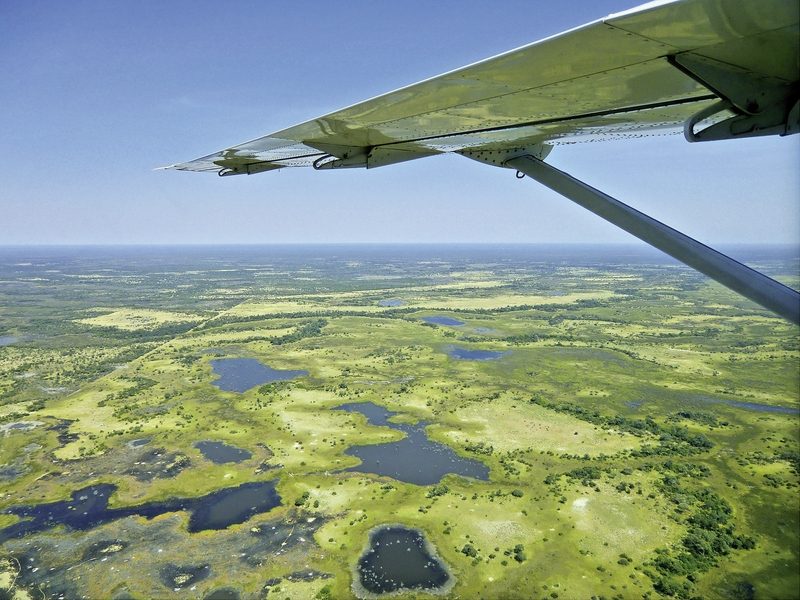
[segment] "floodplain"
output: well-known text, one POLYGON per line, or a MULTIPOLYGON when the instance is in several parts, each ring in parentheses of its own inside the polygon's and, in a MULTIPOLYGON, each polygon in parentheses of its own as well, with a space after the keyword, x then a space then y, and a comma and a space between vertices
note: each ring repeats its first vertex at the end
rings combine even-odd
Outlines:
MULTIPOLYGON (((0 594, 12 598, 349 598, 353 597, 466 598, 792 598, 800 595, 800 341, 796 327, 648 249, 490 246, 266 247, 213 248, 1 248, 0 261, 0 594), (384 559, 373 544, 391 534, 393 540, 384 559)), ((748 262, 796 288, 800 282, 796 249, 742 249, 748 262)))

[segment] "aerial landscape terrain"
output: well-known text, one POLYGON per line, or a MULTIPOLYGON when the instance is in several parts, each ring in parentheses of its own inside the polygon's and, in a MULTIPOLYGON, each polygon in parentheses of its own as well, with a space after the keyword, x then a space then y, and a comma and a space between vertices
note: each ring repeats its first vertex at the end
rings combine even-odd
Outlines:
MULTIPOLYGON (((644 246, 298 246, 2 247, 0 260, 0 598, 290 598, 680 598, 796 598, 800 593, 800 338, 794 325, 644 246)), ((796 289, 800 283, 796 247, 747 247, 733 254, 796 289)))

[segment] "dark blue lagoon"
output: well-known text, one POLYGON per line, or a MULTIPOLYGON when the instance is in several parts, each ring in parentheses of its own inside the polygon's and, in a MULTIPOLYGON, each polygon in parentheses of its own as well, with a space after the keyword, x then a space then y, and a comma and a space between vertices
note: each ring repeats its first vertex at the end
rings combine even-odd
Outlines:
POLYGON ((204 457, 216 464, 238 463, 250 458, 252 455, 249 451, 217 441, 199 441, 193 445, 202 453, 204 457))
POLYGON ((255 359, 243 358, 224 358, 210 360, 212 368, 219 378, 212 383, 221 390, 242 393, 252 388, 266 383, 289 380, 308 375, 308 370, 275 370, 255 359))
POLYGON ((45 530, 61 525, 74 530, 87 530, 108 522, 133 515, 138 515, 150 519, 169 512, 190 511, 188 531, 193 532, 212 529, 224 529, 231 525, 244 522, 256 514, 268 511, 282 503, 273 481, 246 483, 236 487, 222 489, 197 498, 171 499, 128 507, 108 508, 108 500, 117 488, 111 484, 101 484, 87 487, 72 493, 72 499, 42 504, 15 506, 1 512, 18 516, 23 520, 0 530, 0 542, 45 530))
MULTIPOLYGON (((401 590, 417 590, 438 593, 446 591, 454 583, 447 570, 421 532, 398 525, 390 525, 377 528, 370 533, 369 546, 358 562, 358 583, 363 589, 372 594, 381 594, 395 592, 401 590)), ((360 591, 356 585, 356 592, 360 591)))
POLYGON ((342 404, 336 409, 362 413, 372 425, 389 427, 405 433, 406 437, 396 442, 350 447, 344 453, 361 459, 361 464, 345 470, 381 475, 417 485, 431 485, 439 482, 446 474, 454 474, 484 480, 488 480, 489 468, 479 461, 461 457, 454 452, 449 446, 430 440, 425 431, 426 422, 420 422, 415 425, 392 423, 387 420, 397 414, 371 402, 342 404))
POLYGON ((460 360, 468 360, 481 361, 496 360, 510 353, 507 351, 494 351, 475 349, 471 349, 454 346, 448 346, 447 352, 450 357, 460 360))
POLYGON ((427 323, 431 324, 456 327, 465 325, 465 322, 459 320, 451 317, 443 316, 431 316, 429 317, 423 317, 422 320, 427 323))

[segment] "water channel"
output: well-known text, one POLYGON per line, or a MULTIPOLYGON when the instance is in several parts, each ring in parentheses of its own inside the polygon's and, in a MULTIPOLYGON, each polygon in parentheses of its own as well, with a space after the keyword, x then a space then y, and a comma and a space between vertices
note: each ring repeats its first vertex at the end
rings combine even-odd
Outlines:
POLYGON ((246 483, 236 487, 221 489, 196 498, 178 498, 127 507, 109 508, 108 503, 110 496, 117 490, 114 484, 97 484, 73 492, 70 500, 39 504, 14 506, 4 510, 3 513, 16 515, 23 520, 0 530, 0 542, 45 530, 61 525, 74 530, 87 530, 117 519, 137 515, 150 519, 167 512, 190 511, 188 530, 192 532, 214 529, 224 529, 231 525, 244 522, 256 514, 266 512, 280 505, 281 500, 272 481, 246 483))

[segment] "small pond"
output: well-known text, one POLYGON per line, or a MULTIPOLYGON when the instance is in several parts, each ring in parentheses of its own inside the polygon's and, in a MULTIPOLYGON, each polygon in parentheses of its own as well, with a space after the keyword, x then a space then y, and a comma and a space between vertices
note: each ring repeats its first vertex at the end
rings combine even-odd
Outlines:
MULTIPOLYGON (((402 590, 417 590, 436 593, 443 593, 455 583, 446 568, 421 532, 398 525, 390 525, 374 529, 370 534, 369 545, 357 563, 358 583, 369 594, 385 594, 402 590)), ((354 584, 357 596, 362 591, 354 584)))
POLYGON ((784 414, 796 415, 800 414, 800 409, 789 407, 756 403, 743 401, 739 401, 701 396, 697 397, 701 402, 723 404, 746 410, 760 412, 784 414))
POLYGON ((363 414, 371 425, 388 427, 405 433, 406 437, 398 441, 379 444, 356 446, 346 449, 345 454, 361 459, 361 464, 345 470, 379 475, 418 485, 431 485, 439 482, 446 474, 454 474, 488 481, 489 468, 479 461, 462 457, 455 453, 449 446, 430 440, 425 431, 426 422, 420 422, 414 425, 388 422, 389 417, 398 414, 371 402, 342 404, 336 409, 363 414))
POLYGON ((423 317, 422 320, 426 323, 438 325, 449 326, 456 327, 465 325, 465 322, 451 317, 443 316, 431 316, 429 317, 423 317))
POLYGON ((0 347, 7 346, 11 345, 17 342, 19 338, 18 338, 14 336, 0 336, 0 347))
POLYGON ((308 371, 302 370, 275 370, 255 359, 243 358, 223 358, 210 360, 212 368, 219 378, 211 383, 221 390, 242 393, 252 388, 266 383, 289 380, 308 375, 308 371))
POLYGON ((22 432, 31 431, 37 427, 44 424, 42 421, 18 421, 16 422, 8 423, 0 426, 0 434, 6 434, 17 431, 22 432))
POLYGON ((162 583, 167 587, 177 591, 187 587, 193 586, 200 581, 205 580, 211 573, 210 565, 185 565, 181 566, 172 564, 168 564, 160 569, 159 574, 162 583))
POLYGON ((384 307, 396 307, 403 306, 403 301, 398 299, 383 299, 378 301, 378 305, 384 307))
POLYGON ((217 441, 202 441, 194 443, 194 447, 201 451, 204 457, 216 464, 238 463, 248 459, 253 455, 249 451, 217 441))
POLYGON ((150 519, 169 512, 190 511, 188 531, 193 532, 212 529, 224 529, 231 525, 244 522, 256 514, 266 512, 281 504, 281 499, 277 492, 273 481, 246 483, 236 487, 222 489, 196 498, 172 499, 127 507, 108 508, 109 497, 117 490, 114 484, 100 484, 84 488, 72 493, 72 499, 42 504, 14 506, 1 512, 19 516, 22 520, 0 530, 0 544, 9 539, 45 530, 61 525, 73 530, 87 530, 108 522, 133 515, 139 515, 150 519))
POLYGON ((496 360, 511 353, 508 351, 494 351, 475 349, 471 349, 455 346, 447 346, 447 352, 450 357, 459 360, 481 361, 496 360))
POLYGON ((484 327, 474 327, 473 330, 475 333, 487 335, 497 333, 497 330, 492 328, 484 327))
POLYGON ((235 589, 230 587, 223 587, 212 590, 203 596, 203 600, 239 600, 241 596, 239 592, 235 589))

